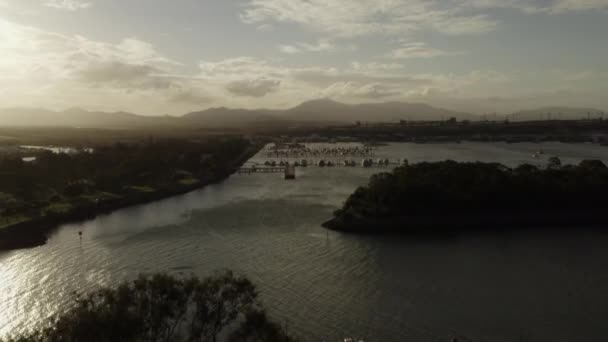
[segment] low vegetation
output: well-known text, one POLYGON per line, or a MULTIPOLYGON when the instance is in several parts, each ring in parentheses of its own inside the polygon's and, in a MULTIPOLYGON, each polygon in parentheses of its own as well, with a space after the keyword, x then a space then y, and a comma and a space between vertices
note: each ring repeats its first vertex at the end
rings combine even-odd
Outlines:
POLYGON ((123 282, 115 288, 104 288, 82 297, 76 297, 72 308, 54 318, 36 330, 21 336, 14 336, 2 342, 118 342, 122 341, 139 342, 217 341, 220 335, 228 342, 289 342, 295 340, 288 335, 281 326, 270 320, 258 299, 258 293, 253 283, 246 278, 234 275, 229 270, 201 280, 197 277, 179 278, 164 274, 157 274, 150 276, 142 276, 131 282, 123 282))
POLYGON ((137 204, 143 203, 186 192, 229 176, 238 166, 256 152, 258 146, 248 140, 236 137, 208 138, 204 141, 168 139, 95 146, 93 151, 89 150, 72 153, 58 153, 42 150, 28 152, 27 156, 35 155, 35 161, 23 161, 24 154, 15 153, 0 155, 0 250, 31 247, 43 244, 46 240, 47 232, 63 222, 90 218, 98 214, 137 204))
POLYGON ((235 138, 210 141, 202 143, 176 140, 154 141, 137 144, 119 144, 96 148, 94 153, 59 154, 48 151, 36 152, 36 160, 32 162, 24 162, 19 155, 0 158, 0 227, 7 226, 26 220, 55 215, 63 215, 88 205, 98 205, 105 202, 157 192, 168 192, 185 187, 191 187, 217 178, 229 172, 235 162, 250 146, 247 141, 235 138))

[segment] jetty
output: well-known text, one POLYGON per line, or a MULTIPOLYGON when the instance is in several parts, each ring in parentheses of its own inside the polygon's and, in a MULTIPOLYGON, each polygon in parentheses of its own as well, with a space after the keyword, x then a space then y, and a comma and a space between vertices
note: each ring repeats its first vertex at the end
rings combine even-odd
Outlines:
POLYGON ((283 166, 277 167, 257 167, 253 166, 251 167, 243 167, 238 169, 237 172, 239 174, 243 174, 262 173, 284 173, 286 169, 287 168, 283 166))
POLYGON ((283 173, 286 180, 291 180, 296 179, 296 170, 294 165, 284 165, 286 166, 272 167, 258 167, 254 166, 248 167, 243 167, 237 170, 237 174, 243 174, 266 173, 283 173))
POLYGON ((330 147, 325 147, 309 148, 299 144, 296 148, 290 145, 286 149, 282 144, 268 149, 265 153, 267 157, 272 158, 321 158, 323 157, 328 158, 332 157, 336 158, 355 157, 357 158, 362 157, 374 157, 374 148, 367 146, 330 147))
POLYGON ((240 167, 237 171, 238 174, 271 173, 283 173, 287 175, 289 172, 289 179, 293 179, 291 174, 295 174, 295 169, 298 168, 317 167, 322 168, 332 168, 347 167, 351 168, 355 167, 372 168, 380 168, 395 167, 403 165, 408 165, 407 159, 399 160, 379 159, 375 160, 368 158, 358 162, 352 159, 348 160, 333 160, 329 159, 313 160, 305 160, 292 162, 286 161, 267 161, 263 164, 255 163, 249 166, 240 167))

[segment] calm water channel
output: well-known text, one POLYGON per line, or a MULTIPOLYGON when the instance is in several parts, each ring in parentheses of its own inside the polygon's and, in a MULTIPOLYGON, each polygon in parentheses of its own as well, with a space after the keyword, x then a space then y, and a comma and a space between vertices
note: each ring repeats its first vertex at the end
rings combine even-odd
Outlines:
MULTIPOLYGON (((601 341, 608 337, 608 235, 595 230, 524 232, 508 234, 467 235, 442 239, 351 235, 326 231, 320 226, 357 186, 364 184, 377 169, 310 167, 298 170, 297 181, 284 181, 281 174, 234 175, 226 181, 189 194, 146 205, 120 210, 87 222, 61 226, 45 246, 0 254, 0 337, 31 328, 69 303, 73 291, 92 289, 135 277, 138 273, 161 271, 205 276, 217 269, 229 268, 246 275, 258 284, 264 302, 274 317, 308 341, 336 341, 345 336, 363 336, 368 341, 444 341, 455 335, 464 335, 474 341, 601 341), (81 246, 77 233, 80 229, 84 234, 81 246)), ((541 163, 531 155, 542 148, 548 156, 557 155, 566 163, 590 158, 608 161, 608 147, 551 143, 539 144, 463 143, 459 144, 391 144, 376 150, 376 157, 407 158, 411 162, 451 159, 465 161, 496 161, 513 166, 525 161, 541 163)), ((260 154, 253 160, 264 161, 266 157, 260 154)))

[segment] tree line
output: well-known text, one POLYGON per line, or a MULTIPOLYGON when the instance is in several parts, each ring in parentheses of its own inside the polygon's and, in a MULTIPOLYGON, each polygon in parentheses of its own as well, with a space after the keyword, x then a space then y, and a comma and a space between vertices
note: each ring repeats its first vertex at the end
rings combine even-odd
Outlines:
POLYGON ((229 172, 237 158, 243 154, 251 145, 249 141, 241 138, 231 137, 211 139, 201 142, 173 139, 148 141, 136 143, 117 143, 112 145, 95 147, 93 152, 67 153, 55 153, 48 151, 33 152, 36 158, 34 162, 25 162, 22 155, 0 157, 0 217, 19 215, 32 218, 55 212, 67 211, 71 208, 91 204, 109 199, 124 197, 147 191, 168 191, 175 188, 215 179, 229 172))
POLYGON ((521 212, 572 210, 598 210, 604 206, 603 199, 608 190, 608 167, 600 160, 586 160, 577 165, 562 165, 559 158, 550 158, 547 168, 542 168, 529 164, 524 164, 513 168, 497 163, 444 161, 440 162, 426 162, 398 167, 391 172, 377 174, 371 177, 368 185, 357 189, 346 201, 343 207, 335 212, 335 216, 340 218, 373 217, 392 217, 419 214, 474 213, 521 212))

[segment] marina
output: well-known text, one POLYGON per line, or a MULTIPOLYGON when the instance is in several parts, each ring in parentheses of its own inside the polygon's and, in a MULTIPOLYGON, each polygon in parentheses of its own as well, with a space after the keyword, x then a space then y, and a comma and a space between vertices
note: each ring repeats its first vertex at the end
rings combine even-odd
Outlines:
POLYGON ((281 144, 277 143, 271 145, 266 148, 265 153, 266 157, 273 158, 330 158, 374 157, 374 152, 375 148, 369 145, 361 144, 357 143, 343 144, 330 143, 326 144, 307 144, 297 143, 281 144))
POLYGON ((295 173, 295 168, 306 168, 310 167, 327 168, 337 168, 344 167, 353 168, 357 167, 368 168, 382 168, 395 167, 408 164, 407 158, 400 161, 391 161, 387 159, 379 159, 375 160, 371 159, 364 159, 359 162, 352 160, 326 160, 322 159, 317 161, 309 160, 305 160, 292 162, 286 161, 281 161, 278 163, 275 161, 267 161, 263 164, 254 163, 238 169, 236 174, 273 173, 287 173, 288 171, 292 174, 295 173))
POLYGON ((310 167, 327 168, 347 167, 352 168, 358 167, 367 168, 380 168, 395 167, 408 164, 408 159, 373 158, 375 147, 358 143, 338 143, 324 144, 310 143, 306 144, 296 143, 275 143, 269 145, 260 153, 270 159, 263 161, 251 161, 237 171, 238 174, 271 173, 285 173, 293 167, 293 172, 290 171, 290 176, 285 179, 294 179, 295 168, 306 168, 310 167))

